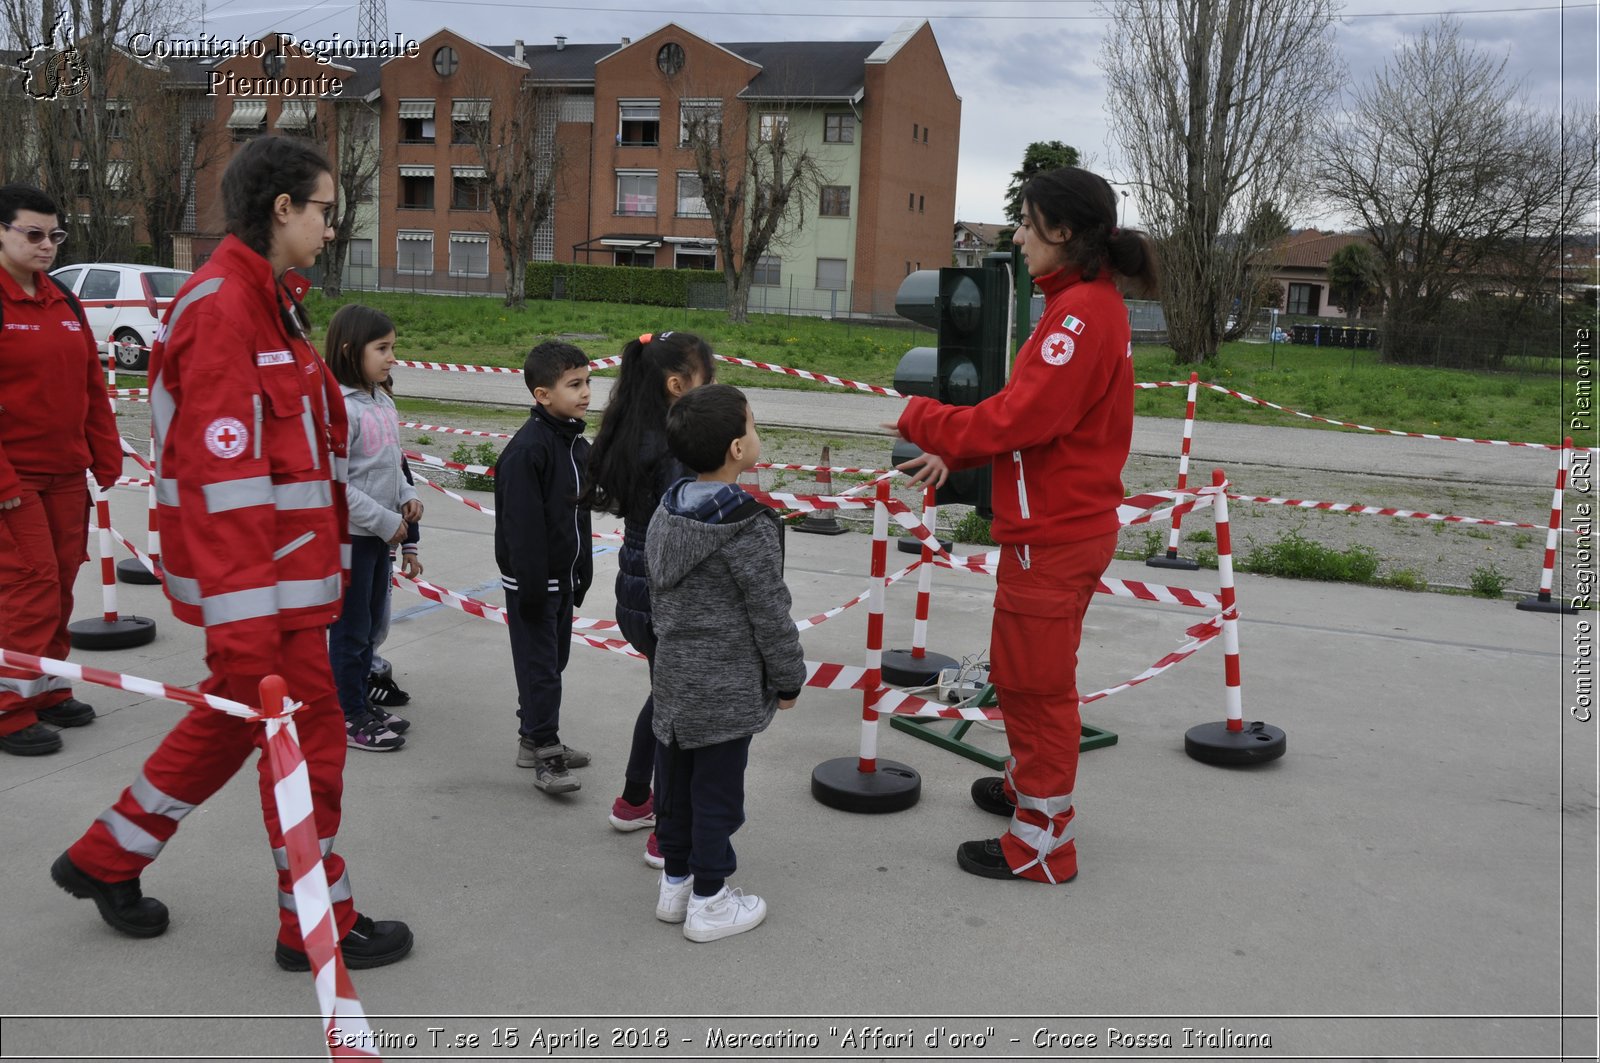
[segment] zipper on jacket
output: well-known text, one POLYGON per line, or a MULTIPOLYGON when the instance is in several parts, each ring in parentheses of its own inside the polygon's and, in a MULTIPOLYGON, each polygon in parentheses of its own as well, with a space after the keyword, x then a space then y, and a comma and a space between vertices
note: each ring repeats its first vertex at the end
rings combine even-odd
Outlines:
POLYGON ((254 413, 254 446, 253 455, 254 459, 259 460, 261 456, 261 439, 263 420, 262 400, 260 394, 253 394, 252 398, 254 413))
POLYGON ((1016 467, 1017 494, 1021 519, 1031 519, 1027 495, 1022 454, 1020 450, 1013 450, 1013 457, 1016 467))
MULTIPOLYGON (((573 508, 573 525, 576 548, 569 569, 569 587, 574 594, 576 593, 576 577, 575 573, 578 551, 588 548, 592 550, 592 543, 586 543, 582 540, 579 519, 576 506, 573 508)), ((573 471, 575 492, 579 491, 581 484, 574 454, 577 436, 569 444, 569 462, 573 471)))
POLYGON ((273 556, 274 562, 279 560, 302 547, 315 538, 316 534, 313 530, 304 534, 277 550, 273 556))

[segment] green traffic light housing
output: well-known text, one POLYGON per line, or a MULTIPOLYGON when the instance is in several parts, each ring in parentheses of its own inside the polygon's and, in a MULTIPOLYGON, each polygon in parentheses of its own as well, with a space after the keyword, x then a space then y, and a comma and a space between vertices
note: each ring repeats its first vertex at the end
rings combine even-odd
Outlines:
MULTIPOLYGON (((937 331, 937 348, 914 347, 903 356, 895 371, 895 388, 903 394, 927 396, 952 405, 976 405, 1005 386, 1011 335, 1011 256, 1000 254, 989 256, 981 267, 948 267, 914 272, 906 277, 896 297, 896 311, 902 316, 937 331)), ((954 473, 935 497, 940 505, 955 503, 975 506, 986 518, 990 516, 990 469, 987 465, 954 473)), ((896 465, 917 456, 921 450, 903 441, 895 446, 892 458, 896 465)))

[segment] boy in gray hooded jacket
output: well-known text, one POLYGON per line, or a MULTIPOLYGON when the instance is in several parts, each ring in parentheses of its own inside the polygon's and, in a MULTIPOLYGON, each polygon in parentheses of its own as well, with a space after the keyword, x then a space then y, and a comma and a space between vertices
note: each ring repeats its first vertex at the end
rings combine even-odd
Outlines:
POLYGON ((743 491, 735 481, 759 460, 760 442, 748 404, 737 388, 708 384, 687 393, 670 409, 666 426, 669 450, 698 477, 681 479, 669 489, 651 521, 646 541, 657 649, 653 664, 654 732, 657 739, 657 838, 665 864, 659 883, 657 918, 684 925, 685 938, 702 943, 753 929, 766 917, 766 902, 725 886, 737 863, 729 839, 744 821, 743 782, 751 737, 768 726, 777 710, 792 707, 806 678, 806 667, 784 580, 781 526, 775 514, 743 491))

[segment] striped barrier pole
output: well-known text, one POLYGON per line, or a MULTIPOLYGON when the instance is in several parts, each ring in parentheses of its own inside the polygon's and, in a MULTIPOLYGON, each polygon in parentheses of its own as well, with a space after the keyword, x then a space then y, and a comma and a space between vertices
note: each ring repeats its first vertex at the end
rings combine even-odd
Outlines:
POLYGON ((101 568, 103 609, 101 617, 73 622, 68 625, 70 646, 78 649, 99 650, 131 648, 149 643, 156 637, 155 621, 144 616, 120 616, 116 588, 116 572, 110 516, 108 491, 92 486, 94 501, 91 532, 97 544, 101 568))
MULTIPOLYGON (((1192 372, 1188 382, 1186 409, 1176 489, 1180 492, 1186 491, 1188 470, 1195 417, 1196 398, 1199 381, 1198 372, 1192 372)), ((1169 539, 1165 554, 1147 558, 1146 564, 1151 567, 1192 571, 1198 569, 1198 563, 1191 559, 1180 557, 1178 551, 1181 534, 1182 513, 1174 513, 1169 539)))
MULTIPOLYGON (((848 530, 840 524, 834 512, 830 511, 825 513, 808 512, 794 527, 797 532, 812 534, 833 535, 845 534, 848 530)), ((831 470, 831 447, 825 444, 822 448, 819 467, 814 474, 818 495, 832 495, 831 470)))
POLYGON ((887 534, 890 497, 889 485, 886 479, 878 484, 873 509, 873 533, 870 569, 871 579, 865 660, 862 721, 858 756, 837 758, 822 763, 813 770, 812 795, 821 803, 844 811, 870 813, 892 812, 911 807, 920 798, 921 780, 916 771, 898 762, 880 759, 877 751, 879 715, 875 707, 885 691, 881 684, 884 603, 887 578, 887 534))
MULTIPOLYGON (((882 681, 890 686, 907 687, 921 687, 937 684, 941 670, 960 668, 960 662, 946 654, 926 652, 927 634, 930 611, 935 537, 938 510, 935 487, 930 484, 925 487, 922 526, 930 538, 921 539, 920 567, 911 650, 887 650, 882 659, 882 681)), ((918 542, 916 538, 901 542, 918 542)))
MULTIPOLYGON (((147 567, 142 560, 136 557, 118 562, 116 568, 117 578, 125 583, 140 585, 152 585, 161 583, 159 575, 160 545, 158 523, 158 509, 155 477, 152 472, 149 482, 147 498, 147 555, 154 567, 147 567)), ((150 462, 153 469, 158 458, 153 437, 150 443, 150 462)))
POLYGON ((1222 627, 1225 687, 1224 692, 1225 720, 1196 725, 1185 734, 1185 751, 1191 757, 1202 762, 1225 766, 1250 766, 1268 762, 1282 756, 1287 746, 1283 730, 1260 721, 1244 722, 1242 708, 1242 692, 1237 609, 1231 551, 1231 531, 1227 507, 1227 481, 1223 470, 1215 469, 1210 491, 1215 509, 1219 593, 1223 618, 1222 627))
POLYGON ((291 712, 296 706, 288 696, 285 681, 275 673, 260 680, 259 689, 266 730, 265 752, 274 782, 273 793, 285 845, 302 942, 311 970, 320 1008, 329 1059, 379 1059, 377 1052, 367 1047, 376 1042, 343 960, 316 823, 308 773, 291 712))
POLYGON ((1578 607, 1565 599, 1552 597, 1556 549, 1561 530, 1564 496, 1573 446, 1572 437, 1566 437, 1560 451, 1540 584, 1537 594, 1519 601, 1516 606, 1519 610, 1558 613, 1578 613, 1578 607))

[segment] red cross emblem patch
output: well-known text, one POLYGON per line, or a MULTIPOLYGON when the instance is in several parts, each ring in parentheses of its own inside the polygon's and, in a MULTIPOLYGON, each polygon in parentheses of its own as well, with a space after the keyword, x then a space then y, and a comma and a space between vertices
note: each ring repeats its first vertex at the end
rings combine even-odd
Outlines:
POLYGON ((248 442, 248 432, 244 424, 236 418, 222 417, 215 420, 206 428, 204 436, 206 448, 218 458, 229 459, 237 457, 244 452, 248 442))
POLYGON ((1053 365, 1065 365, 1072 358, 1075 348, 1074 338, 1066 332, 1053 332, 1046 337, 1041 346, 1041 352, 1045 361, 1053 365))

